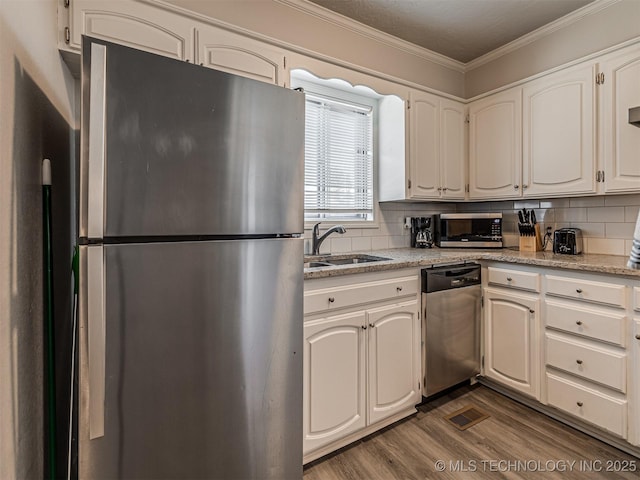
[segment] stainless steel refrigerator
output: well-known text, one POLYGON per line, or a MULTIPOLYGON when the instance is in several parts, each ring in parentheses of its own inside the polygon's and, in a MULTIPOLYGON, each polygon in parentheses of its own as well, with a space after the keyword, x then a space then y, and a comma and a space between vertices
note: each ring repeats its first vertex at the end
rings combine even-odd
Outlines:
POLYGON ((78 462, 80 478, 147 479, 178 478, 189 479, 302 478, 302 309, 304 97, 302 93, 85 37, 82 54, 82 112, 79 227, 81 245, 78 462))

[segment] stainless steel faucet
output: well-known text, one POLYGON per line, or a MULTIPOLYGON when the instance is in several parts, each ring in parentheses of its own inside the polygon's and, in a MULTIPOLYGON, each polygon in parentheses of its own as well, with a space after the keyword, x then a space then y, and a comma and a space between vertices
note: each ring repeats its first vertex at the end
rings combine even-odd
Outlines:
POLYGON ((322 236, 318 237, 319 233, 319 229, 320 223, 314 225, 312 232, 312 255, 319 255, 320 246, 325 239, 331 234, 335 232, 342 234, 346 233, 345 227, 341 225, 336 225, 328 229, 322 236))

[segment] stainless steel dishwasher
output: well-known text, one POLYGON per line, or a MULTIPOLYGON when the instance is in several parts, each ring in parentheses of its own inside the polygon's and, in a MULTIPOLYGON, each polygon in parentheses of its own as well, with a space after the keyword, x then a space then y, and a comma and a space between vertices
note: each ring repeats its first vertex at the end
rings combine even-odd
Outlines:
POLYGON ((480 264, 463 264, 422 269, 422 342, 423 394, 426 398, 473 377, 480 373, 480 325, 481 305, 480 264))

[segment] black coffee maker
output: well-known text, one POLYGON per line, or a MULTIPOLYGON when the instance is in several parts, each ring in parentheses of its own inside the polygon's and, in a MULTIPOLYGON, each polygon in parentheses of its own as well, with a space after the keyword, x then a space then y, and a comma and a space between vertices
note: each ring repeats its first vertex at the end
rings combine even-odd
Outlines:
POLYGON ((416 248, 431 248, 433 245, 433 234, 434 220, 433 216, 428 216, 426 217, 411 217, 411 247, 416 248))

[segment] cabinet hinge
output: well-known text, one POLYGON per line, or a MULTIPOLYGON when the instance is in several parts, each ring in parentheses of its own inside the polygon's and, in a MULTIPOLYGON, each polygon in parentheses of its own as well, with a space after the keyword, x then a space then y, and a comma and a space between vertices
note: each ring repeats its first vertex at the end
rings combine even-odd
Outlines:
POLYGON ((409 179, 407 180, 408 188, 409 189, 411 189, 411 179, 409 179))
POLYGON ((65 8, 69 8, 70 2, 70 0, 65 0, 64 2, 64 6, 65 8))
POLYGON ((481 306, 483 309, 484 305, 484 296, 481 296, 481 306))
POLYGON ((70 42, 70 31, 69 27, 65 27, 64 33, 65 43, 69 44, 70 42))
POLYGON ((470 117, 468 113, 465 118, 465 123, 469 124, 470 122, 470 117))
POLYGON ((286 56, 284 56, 283 59, 283 68, 285 69, 287 68, 286 64, 287 66, 286 60, 286 56))
POLYGON ((410 106, 410 102, 411 101, 407 100, 407 109, 408 109, 412 108, 410 106))
POLYGON ((484 354, 481 358, 481 367, 484 368, 485 363, 485 359, 484 354))
POLYGON ((418 391, 421 391, 421 382, 419 382, 418 385, 418 391))
POLYGON ((470 189, 470 185, 468 184, 466 184, 465 187, 465 192, 468 193, 469 193, 470 189))

